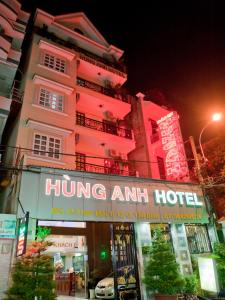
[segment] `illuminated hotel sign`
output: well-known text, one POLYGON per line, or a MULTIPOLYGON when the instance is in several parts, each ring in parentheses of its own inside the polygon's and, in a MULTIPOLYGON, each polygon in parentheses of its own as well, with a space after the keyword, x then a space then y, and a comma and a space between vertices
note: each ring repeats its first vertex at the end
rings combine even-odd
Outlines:
POLYGON ((165 165, 167 176, 167 180, 176 180, 189 181, 189 175, 185 152, 182 139, 178 118, 178 114, 175 112, 171 112, 159 120, 158 119, 157 123, 160 129, 163 149, 165 153, 165 165))
POLYGON ((52 169, 41 167, 35 172, 23 171, 20 192, 20 198, 23 206, 29 211, 31 216, 40 220, 86 221, 127 222, 143 222, 162 223, 173 222, 182 223, 186 222, 190 223, 208 223, 208 218, 201 187, 195 184, 181 183, 140 178, 115 176, 74 171, 67 171, 68 181, 63 177, 65 171, 57 170, 58 174, 52 174, 52 169))
MULTIPOLYGON (((88 182, 84 183, 79 181, 59 180, 59 179, 54 181, 47 177, 45 188, 45 194, 49 196, 52 194, 56 197, 63 196, 67 198, 83 198, 88 199, 93 198, 96 200, 105 200, 109 199, 112 201, 129 202, 138 203, 136 204, 145 203, 149 203, 149 196, 147 188, 140 188, 125 186, 122 188, 116 184, 111 190, 111 194, 107 193, 106 187, 102 184, 92 184, 88 182)), ((166 205, 174 205, 179 204, 179 206, 202 207, 203 203, 199 201, 196 193, 184 192, 175 192, 171 190, 167 191, 163 190, 154 190, 153 193, 155 200, 155 202, 158 206, 159 204, 166 205)))
POLYGON ((26 251, 27 235, 28 229, 29 213, 28 211, 24 217, 19 219, 18 234, 17 242, 16 255, 17 257, 23 255, 26 251))

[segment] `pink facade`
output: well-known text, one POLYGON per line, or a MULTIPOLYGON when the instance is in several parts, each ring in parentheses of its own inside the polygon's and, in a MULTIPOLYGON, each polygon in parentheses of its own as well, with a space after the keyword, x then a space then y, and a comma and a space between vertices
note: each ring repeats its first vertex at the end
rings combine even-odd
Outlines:
POLYGON ((135 167, 140 177, 149 177, 157 179, 180 181, 189 181, 189 175, 185 153, 177 113, 169 111, 167 108, 160 106, 150 101, 145 100, 144 94, 138 92, 136 102, 133 104, 131 117, 136 143, 136 149, 129 154, 129 159, 136 160, 135 167), (171 119, 168 117, 172 115, 171 119))
MULTIPOLYGON (((35 17, 34 29, 24 69, 23 86, 24 94, 23 105, 12 135, 8 144, 20 147, 20 156, 26 166, 33 165, 109 174, 150 177, 160 179, 184 180, 163 173, 166 167, 165 162, 166 154, 163 147, 158 129, 157 121, 168 114, 168 110, 144 99, 140 95, 139 99, 125 94, 121 88, 128 78, 123 65, 119 64, 123 51, 116 47, 109 44, 82 12, 55 17, 37 9, 35 17), (154 138, 159 140, 153 142, 154 138)), ((8 160, 16 159, 8 156, 8 160)))

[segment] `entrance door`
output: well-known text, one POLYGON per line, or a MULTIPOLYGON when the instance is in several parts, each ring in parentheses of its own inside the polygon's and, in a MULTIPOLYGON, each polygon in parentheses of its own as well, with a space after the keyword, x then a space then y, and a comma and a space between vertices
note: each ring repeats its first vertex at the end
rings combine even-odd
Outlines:
POLYGON ((112 256, 114 277, 115 299, 134 299, 141 300, 140 291, 138 271, 137 258, 135 238, 134 224, 129 223, 121 224, 111 224, 112 248, 112 256))
POLYGON ((51 234, 46 239, 53 243, 45 252, 53 257, 54 265, 56 272, 55 276, 56 282, 56 290, 58 296, 62 295, 73 296, 85 299, 86 294, 87 280, 87 250, 86 235, 63 235, 51 234))

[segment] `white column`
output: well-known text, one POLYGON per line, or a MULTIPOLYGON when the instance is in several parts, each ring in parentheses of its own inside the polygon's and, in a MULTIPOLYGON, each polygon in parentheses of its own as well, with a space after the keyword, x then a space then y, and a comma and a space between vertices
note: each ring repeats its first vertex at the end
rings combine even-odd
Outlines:
POLYGON ((144 271, 144 267, 147 261, 147 257, 144 255, 142 250, 144 246, 150 246, 151 240, 150 228, 150 224, 148 223, 136 223, 135 226, 136 235, 137 239, 136 242, 138 261, 139 275, 140 283, 141 299, 144 300, 149 300, 149 297, 147 293, 145 285, 143 283, 144 271))
POLYGON ((180 267, 180 270, 183 275, 189 275, 193 273, 192 267, 191 258, 188 246, 187 238, 184 224, 171 224, 171 232, 173 244, 174 249, 176 257, 176 260, 180 267))

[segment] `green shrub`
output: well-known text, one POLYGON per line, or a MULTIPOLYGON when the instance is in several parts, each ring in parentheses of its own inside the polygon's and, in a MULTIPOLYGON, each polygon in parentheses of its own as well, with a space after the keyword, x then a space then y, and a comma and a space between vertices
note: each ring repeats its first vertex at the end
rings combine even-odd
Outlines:
POLYGON ((193 274, 191 275, 190 275, 186 277, 184 277, 185 283, 184 289, 183 292, 184 294, 197 295, 199 290, 199 281, 198 277, 194 274, 193 274))
POLYGON ((175 295, 182 292, 185 283, 183 278, 180 273, 178 265, 176 262, 175 256, 172 250, 172 246, 170 242, 166 241, 163 236, 161 230, 157 229, 155 232, 149 254, 149 260, 146 265, 145 270, 145 275, 143 281, 150 290, 156 293, 164 294, 175 295))

